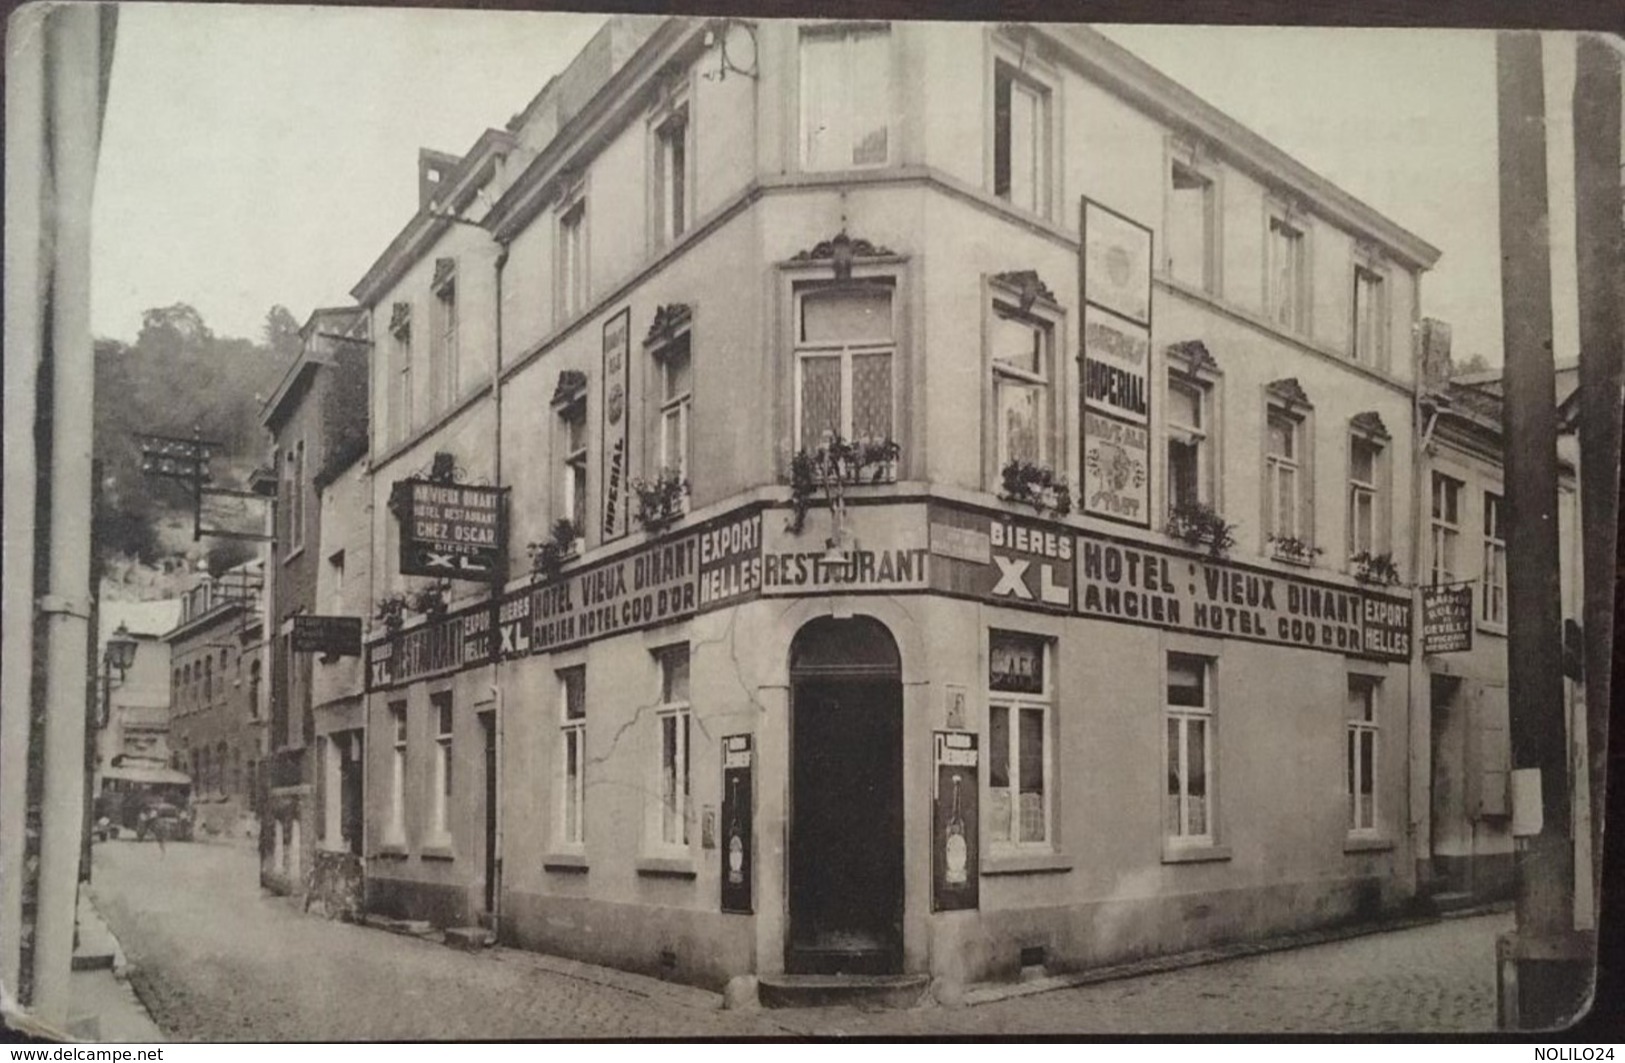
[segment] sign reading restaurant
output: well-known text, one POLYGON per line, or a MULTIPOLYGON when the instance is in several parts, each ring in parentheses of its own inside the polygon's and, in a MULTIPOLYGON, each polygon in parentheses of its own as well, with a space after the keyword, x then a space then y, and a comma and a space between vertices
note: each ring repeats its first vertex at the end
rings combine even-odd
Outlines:
POLYGON ((400 521, 400 573, 408 575, 488 581, 496 571, 505 546, 502 533, 502 488, 436 483, 418 478, 396 482, 391 503, 400 521))

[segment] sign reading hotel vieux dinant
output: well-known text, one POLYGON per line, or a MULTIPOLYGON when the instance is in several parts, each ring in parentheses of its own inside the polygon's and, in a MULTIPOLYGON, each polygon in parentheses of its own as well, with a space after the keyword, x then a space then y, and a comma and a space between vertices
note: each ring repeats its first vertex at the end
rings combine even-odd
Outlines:
POLYGON ((495 571, 504 548, 501 511, 502 488, 435 483, 418 478, 395 483, 394 505, 400 521, 400 573, 410 575, 487 581, 495 571))
POLYGON ((1149 527, 1151 479, 1149 434, 1151 391, 1151 230, 1084 196, 1081 213, 1083 232, 1080 268, 1083 306, 1081 363, 1082 389, 1080 398, 1082 491, 1081 509, 1088 514, 1139 527, 1149 527))

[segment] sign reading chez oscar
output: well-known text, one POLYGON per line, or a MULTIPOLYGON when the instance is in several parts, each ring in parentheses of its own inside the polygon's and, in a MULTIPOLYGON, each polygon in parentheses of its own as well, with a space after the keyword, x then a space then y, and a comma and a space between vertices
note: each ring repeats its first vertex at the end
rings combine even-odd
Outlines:
POLYGON ((459 579, 490 580, 505 547, 502 532, 502 494, 501 488, 436 483, 414 479, 396 483, 394 495, 400 520, 400 549, 399 566, 401 574, 459 579))
POLYGON ((1401 660, 1408 658, 1409 640, 1396 638, 1400 621, 1408 622, 1408 603, 1367 592, 1261 570, 1248 569, 1226 562, 1078 533, 1077 562, 1079 610, 1083 615, 1152 625, 1210 635, 1401 660), (1366 629, 1368 614, 1374 622, 1371 632, 1366 629))

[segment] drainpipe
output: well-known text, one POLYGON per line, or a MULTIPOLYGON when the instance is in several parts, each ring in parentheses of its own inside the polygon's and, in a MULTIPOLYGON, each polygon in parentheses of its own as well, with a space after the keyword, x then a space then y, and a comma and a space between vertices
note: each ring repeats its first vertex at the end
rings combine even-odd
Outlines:
MULTIPOLYGON (((1433 889, 1431 806, 1432 786, 1432 720, 1430 702, 1430 678, 1422 648, 1423 521, 1427 519, 1431 468, 1429 457, 1437 413, 1422 400, 1426 391, 1427 331, 1419 331, 1416 337, 1413 364, 1412 480, 1410 532, 1410 561, 1411 643, 1408 669, 1407 734, 1411 745, 1410 768, 1407 778, 1407 803, 1417 898, 1433 889)), ((1423 329, 1432 324, 1424 320, 1423 329)))
MULTIPOLYGON (((503 873, 504 821, 503 760, 504 754, 505 700, 501 683, 501 660, 498 618, 508 572, 507 556, 511 546, 506 540, 511 533, 511 516, 504 497, 500 517, 504 531, 503 548, 491 590, 491 620, 488 630, 492 654, 491 672, 494 703, 495 780, 491 788, 494 794, 494 853, 491 863, 495 880, 491 887, 491 930, 494 935, 499 932, 503 873)), ((509 252, 507 244, 503 243, 495 261, 494 335, 492 389, 494 412, 493 483, 502 488, 502 356, 503 344, 502 319, 503 275, 509 252)))

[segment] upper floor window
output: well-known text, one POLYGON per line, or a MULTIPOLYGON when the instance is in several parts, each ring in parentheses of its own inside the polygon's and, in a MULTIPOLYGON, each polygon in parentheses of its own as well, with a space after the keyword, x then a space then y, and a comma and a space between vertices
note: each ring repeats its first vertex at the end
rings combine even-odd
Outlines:
POLYGON ((1053 409, 1052 325, 1001 301, 994 301, 989 331, 996 425, 996 472, 1014 460, 1046 465, 1051 461, 1053 409))
POLYGON ((1458 578, 1459 501, 1462 483, 1435 471, 1432 486, 1430 583, 1435 584, 1452 583, 1458 578))
POLYGON ((286 540, 288 553, 299 550, 304 544, 305 504, 305 442, 301 440, 286 454, 286 472, 284 477, 287 530, 286 540))
POLYGON ((1287 331, 1301 332, 1307 329, 1306 233, 1304 229, 1276 216, 1271 216, 1269 221, 1266 262, 1266 312, 1272 323, 1287 331))
POLYGON ((1350 442, 1350 458, 1348 478, 1348 548, 1350 556, 1362 554, 1370 555, 1379 552, 1380 545, 1378 535, 1379 469, 1383 449, 1376 441, 1360 437, 1351 437, 1350 442))
POLYGON ((1505 501, 1500 495, 1484 492, 1482 619, 1487 624, 1501 626, 1506 625, 1507 581, 1507 548, 1505 526, 1505 501))
POLYGON ((579 191, 568 197, 558 214, 557 233, 557 304, 560 318, 568 319, 582 312, 586 307, 588 292, 587 268, 586 225, 587 204, 585 197, 579 191))
POLYGON ((1170 512, 1199 503, 1212 504, 1212 454, 1211 423, 1212 388, 1206 381, 1171 369, 1168 376, 1168 394, 1165 418, 1167 438, 1167 477, 1170 512))
POLYGON ((397 303, 390 331, 389 350, 389 361, 393 370, 390 381, 389 409, 390 415, 390 442, 400 442, 409 435, 413 426, 413 374, 409 303, 397 303))
POLYGON ((656 125, 653 136, 653 170, 652 174, 655 242, 658 247, 668 246, 687 231, 689 220, 688 158, 689 121, 687 106, 672 108, 656 125))
POLYGON ((673 471, 680 479, 687 480, 689 471, 689 426, 692 401, 692 367, 690 335, 686 331, 655 352, 660 378, 659 465, 662 472, 673 471))
POLYGON ((889 160, 891 113, 891 47, 889 30, 881 25, 804 31, 801 40, 801 152, 803 169, 816 171, 885 165, 889 160))
POLYGON ((435 319, 431 350, 431 374, 437 407, 442 409, 450 407, 460 391, 459 369, 457 279, 454 259, 437 259, 433 287, 435 319))
POLYGON ((1273 540, 1302 538, 1302 494, 1301 421, 1282 411, 1271 409, 1267 417, 1266 436, 1266 507, 1268 514, 1267 532, 1273 540))
POLYGON ((1354 271, 1353 310, 1353 336, 1352 351, 1355 362, 1379 368, 1384 363, 1388 330, 1388 315, 1386 289, 1383 276, 1379 273, 1363 266, 1357 266, 1354 271))
POLYGON ((563 456, 560 485, 560 514, 576 525, 578 535, 583 534, 587 520, 587 428, 586 401, 584 393, 559 408, 560 442, 563 456))
POLYGON ((1167 222, 1163 245, 1166 271, 1178 280, 1210 293, 1216 289, 1217 199, 1214 181, 1194 166, 1173 160, 1170 170, 1167 198, 1167 222))
POLYGON ((994 88, 994 194, 1021 209, 1047 215, 1050 209, 1049 178, 1050 170, 1050 94, 1043 85, 1018 73, 1015 68, 1001 62, 995 65, 994 88))
POLYGON ((893 438, 894 391, 893 384, 895 337, 892 284, 868 283, 802 290, 796 295, 796 391, 795 430, 798 446, 811 452, 833 434, 849 440, 885 441, 893 438))

